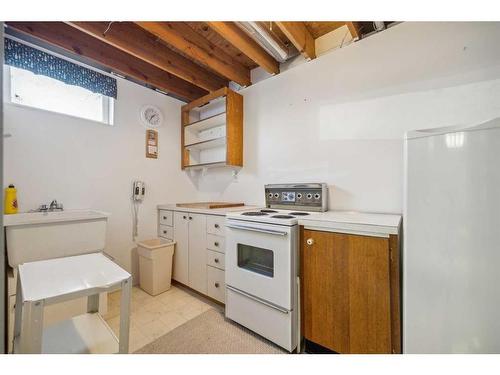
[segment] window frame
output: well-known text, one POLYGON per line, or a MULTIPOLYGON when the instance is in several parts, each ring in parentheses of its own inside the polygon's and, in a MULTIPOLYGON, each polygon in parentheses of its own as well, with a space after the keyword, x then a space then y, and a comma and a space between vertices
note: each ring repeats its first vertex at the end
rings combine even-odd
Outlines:
MULTIPOLYGON (((80 116, 57 111, 47 109, 27 104, 19 103, 12 100, 14 92, 11 82, 11 66, 3 64, 3 73, 4 81, 3 83, 4 103, 12 105, 41 111, 84 120, 110 126, 114 126, 114 111, 115 99, 104 95, 102 95, 102 113, 103 115, 101 120, 95 120, 80 116)), ((50 77, 46 78, 55 79, 50 77)))

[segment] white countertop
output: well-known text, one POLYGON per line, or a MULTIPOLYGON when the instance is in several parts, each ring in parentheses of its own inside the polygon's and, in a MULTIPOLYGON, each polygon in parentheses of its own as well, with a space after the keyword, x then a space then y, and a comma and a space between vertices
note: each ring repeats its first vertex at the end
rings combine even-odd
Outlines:
POLYGON ((6 227, 9 226, 23 225, 40 224, 59 222, 104 219, 111 215, 108 213, 96 210, 63 210, 65 211, 43 212, 33 212, 13 214, 4 215, 3 225, 6 227))
POLYGON ((308 216, 299 218, 299 224, 308 229, 331 231, 337 231, 347 233, 357 233, 369 235, 376 235, 385 236, 393 234, 398 234, 401 220, 401 215, 391 214, 369 213, 350 211, 328 211, 321 213, 314 213, 308 216))
POLYGON ((162 210, 169 210, 183 212, 188 212, 195 213, 216 215, 221 216, 225 216, 229 212, 248 211, 263 208, 259 206, 243 206, 223 208, 209 209, 194 208, 178 207, 174 204, 161 204, 156 207, 162 210))

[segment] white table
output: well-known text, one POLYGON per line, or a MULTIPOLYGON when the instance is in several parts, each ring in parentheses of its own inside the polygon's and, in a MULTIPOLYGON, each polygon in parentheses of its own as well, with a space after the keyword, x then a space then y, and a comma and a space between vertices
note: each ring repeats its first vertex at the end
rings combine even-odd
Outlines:
POLYGON ((130 300, 132 282, 131 275, 101 253, 83 255, 25 263, 18 266, 18 277, 15 312, 14 343, 14 353, 128 353, 130 300), (88 296, 87 313, 55 324, 43 329, 43 312, 44 306, 77 298, 88 296), (99 293, 115 291, 121 288, 120 321, 119 341, 98 312, 99 304, 99 293))

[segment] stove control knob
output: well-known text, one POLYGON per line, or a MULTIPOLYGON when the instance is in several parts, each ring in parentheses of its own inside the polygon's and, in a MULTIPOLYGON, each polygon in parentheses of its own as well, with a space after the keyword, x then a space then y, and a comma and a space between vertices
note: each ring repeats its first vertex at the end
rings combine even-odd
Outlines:
POLYGON ((312 199, 312 194, 310 193, 308 193, 306 197, 308 198, 306 199, 312 199))
POLYGON ((320 194, 318 193, 317 192, 314 196, 315 199, 319 199, 320 198, 320 194))
POLYGON ((275 193, 274 196, 274 198, 279 198, 279 193, 275 193))
POLYGON ((300 193, 297 194, 297 199, 301 199, 302 198, 302 194, 300 193))
POLYGON ((268 196, 270 198, 274 197, 273 196, 273 193, 269 193, 268 196))

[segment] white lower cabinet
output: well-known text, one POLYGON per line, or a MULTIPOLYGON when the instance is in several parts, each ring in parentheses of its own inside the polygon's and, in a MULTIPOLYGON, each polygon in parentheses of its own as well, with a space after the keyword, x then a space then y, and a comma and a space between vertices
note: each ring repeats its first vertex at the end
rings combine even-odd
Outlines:
POLYGON ((182 283, 204 294, 207 294, 206 267, 205 253, 206 251, 206 215, 183 212, 174 212, 174 238, 176 245, 174 253, 173 276, 174 280, 182 283))
POLYGON ((217 235, 207 233, 207 239, 206 237, 207 242, 206 247, 211 250, 224 253, 225 251, 225 237, 217 235))
POLYGON ((173 228, 172 226, 160 225, 159 228, 159 236, 169 240, 173 240, 174 238, 173 228))
POLYGON ((222 253, 217 252, 210 250, 207 249, 207 259, 206 263, 209 267, 210 266, 224 270, 225 268, 225 255, 222 253))
POLYGON ((220 302, 225 303, 225 275, 224 271, 214 267, 207 266, 207 295, 212 298, 220 302))
POLYGON ((174 212, 174 239, 176 242, 174 253, 172 277, 175 280, 188 286, 189 258, 189 227, 188 214, 183 212, 174 212))
POLYGON ((225 303, 225 253, 225 216, 198 214, 188 212, 174 211, 169 215, 167 210, 159 210, 159 225, 158 230, 160 237, 171 238, 176 242, 174 253, 172 278, 181 283, 220 302, 225 303), (173 227, 166 225, 169 217, 173 217, 173 227))
POLYGON ((200 214, 193 214, 189 213, 189 261, 188 282, 188 286, 203 294, 207 294, 207 276, 205 255, 206 253, 206 215, 200 214))

